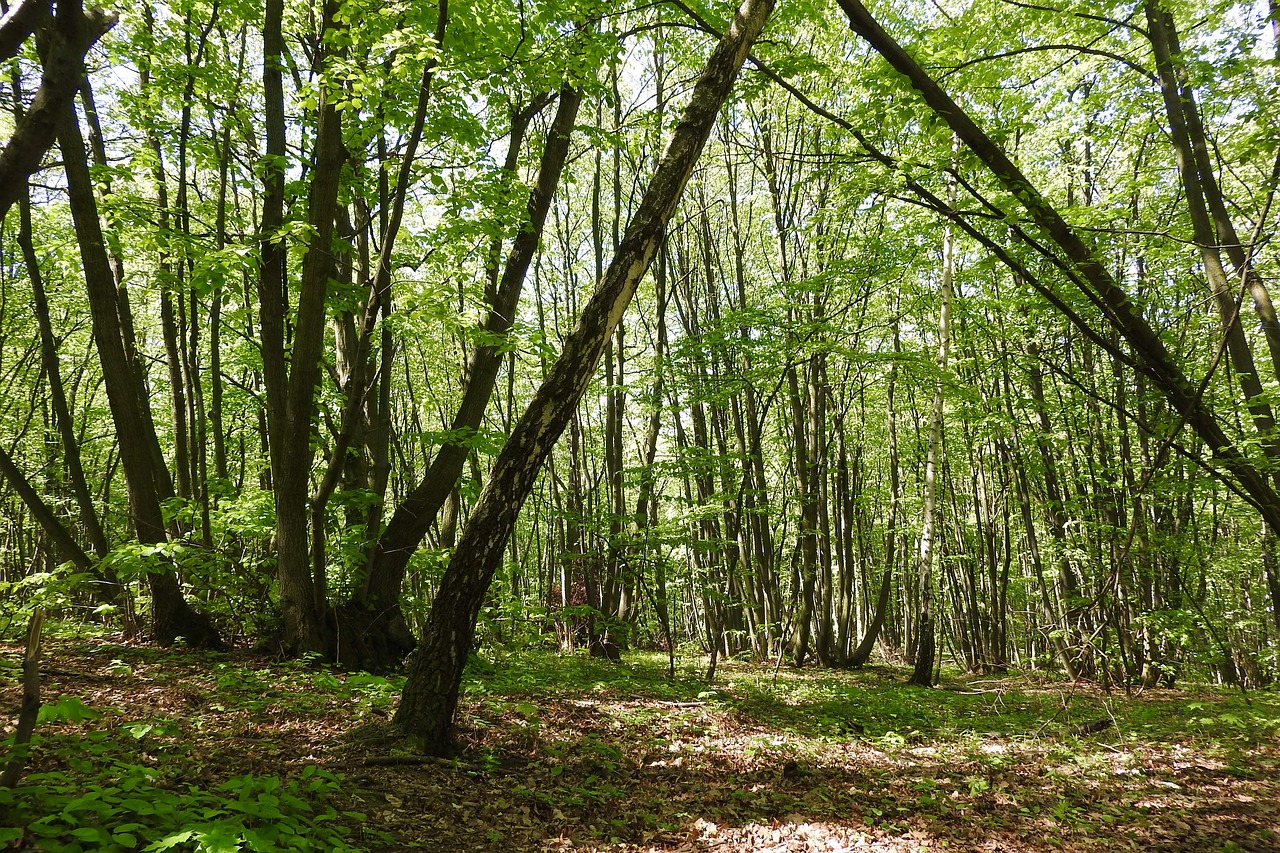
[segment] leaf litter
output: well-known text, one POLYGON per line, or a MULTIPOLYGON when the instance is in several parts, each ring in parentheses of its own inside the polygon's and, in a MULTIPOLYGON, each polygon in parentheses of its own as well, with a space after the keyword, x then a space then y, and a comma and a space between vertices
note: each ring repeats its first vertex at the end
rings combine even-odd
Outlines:
MULTIPOLYGON (((1206 689, 1149 691, 1131 698, 1028 676, 951 680, 943 691, 904 687, 906 670, 883 666, 856 672, 790 671, 731 661, 711 688, 696 677, 692 660, 673 682, 659 657, 630 656, 621 664, 529 653, 472 666, 463 694, 456 757, 440 759, 403 752, 389 725, 400 681, 265 660, 247 651, 207 654, 84 638, 50 642, 45 663, 45 704, 72 696, 98 716, 44 723, 27 773, 65 769, 86 731, 106 731, 114 751, 94 757, 102 767, 115 760, 152 765, 167 785, 211 788, 237 776, 274 774, 291 779, 316 766, 338 773, 337 808, 351 846, 366 850, 491 851, 598 851, 602 853, 812 853, 959 850, 999 853, 1136 850, 1224 853, 1280 850, 1280 698, 1270 692, 1252 698, 1206 689), (1079 735, 1104 716, 1115 724, 1079 735)), ((0 685, 0 725, 11 731, 21 693, 15 682, 0 685)), ((22 650, 9 645, 0 651, 14 661, 22 650)), ((86 786, 102 780, 81 768, 86 786)))

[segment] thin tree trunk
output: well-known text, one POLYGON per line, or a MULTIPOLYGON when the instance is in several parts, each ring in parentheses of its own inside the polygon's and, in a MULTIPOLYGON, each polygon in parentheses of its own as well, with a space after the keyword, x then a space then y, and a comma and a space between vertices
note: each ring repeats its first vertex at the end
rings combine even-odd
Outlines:
MULTIPOLYGON (((167 536, 160 502, 171 495, 171 484, 166 472, 155 469, 160 453, 141 407, 135 362, 125 344, 124 327, 130 320, 126 306, 120 305, 100 223, 83 137, 73 107, 67 107, 59 132, 71 209, 81 255, 92 318, 93 335, 98 351, 127 485, 134 530, 142 544, 165 543, 167 536)), ((183 636, 191 646, 221 648, 221 639, 207 616, 192 609, 185 600, 174 571, 167 567, 156 567, 146 575, 152 594, 155 639, 166 645, 183 636)))
POLYGON ((23 698, 19 710, 17 723, 10 740, 10 753, 0 773, 0 788, 14 788, 20 779, 31 748, 30 742, 39 717, 40 703, 40 679, 39 664, 42 646, 42 630, 46 612, 41 608, 37 607, 30 618, 22 669, 23 698))
MULTIPOLYGON (((937 377, 933 397, 925 475, 923 518, 917 567, 920 602, 914 670, 909 683, 924 687, 933 686, 936 657, 936 617, 934 611, 934 566, 937 544, 939 470, 943 464, 944 379, 947 368, 950 344, 950 324, 955 252, 952 224, 948 222, 944 231, 938 331, 938 349, 936 359, 937 377)), ((951 191, 954 196, 954 183, 951 191)))
POLYGON ((554 444, 572 417, 604 349, 662 241, 663 234, 748 51, 772 9, 772 0, 746 0, 711 56, 663 158, 629 224, 613 260, 552 367, 498 457, 493 472, 464 529, 435 599, 424 637, 409 662, 409 675, 394 722, 400 730, 420 741, 424 748, 439 752, 448 750, 465 660, 472 645, 479 610, 522 506, 554 444))
MULTIPOLYGON (((466 389, 450 424, 449 434, 463 437, 454 443, 442 443, 424 479, 400 502, 379 540, 368 575, 363 605, 383 620, 384 649, 373 653, 368 666, 391 666, 412 648, 412 640, 399 609, 400 592, 409 558, 418 547, 462 473, 470 447, 470 438, 481 425, 501 367, 502 354, 496 345, 475 347, 468 360, 466 389)), ((504 334, 511 328, 525 279, 537 249, 541 234, 567 159, 571 134, 581 101, 581 92, 568 84, 560 89, 558 109, 549 129, 536 180, 528 201, 529 221, 513 241, 482 328, 485 340, 504 334)))

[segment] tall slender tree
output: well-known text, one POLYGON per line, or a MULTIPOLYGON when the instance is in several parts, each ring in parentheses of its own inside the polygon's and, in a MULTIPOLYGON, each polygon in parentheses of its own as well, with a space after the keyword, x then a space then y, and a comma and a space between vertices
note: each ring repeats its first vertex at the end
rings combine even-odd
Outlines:
POLYGON ((708 60, 661 161, 622 238, 613 259, 546 377, 499 455, 490 478, 463 531, 436 598, 424 636, 409 662, 409 675, 395 718, 396 726, 434 752, 448 750, 466 657, 471 650, 478 613, 522 506, 557 439, 563 433, 601 355, 660 246, 666 228, 748 52, 772 10, 772 0, 745 0, 708 60))

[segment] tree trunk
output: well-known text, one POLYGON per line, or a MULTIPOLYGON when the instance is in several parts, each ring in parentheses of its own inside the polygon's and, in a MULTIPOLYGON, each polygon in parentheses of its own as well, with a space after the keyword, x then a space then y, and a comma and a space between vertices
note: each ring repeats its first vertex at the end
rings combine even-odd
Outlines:
MULTIPOLYGON (((463 471, 471 445, 470 438, 481 425, 501 368, 502 354, 497 345, 474 348, 466 366, 466 389, 450 424, 449 434, 461 437, 455 442, 442 444, 423 480, 398 504, 374 551, 361 605, 375 616, 362 665, 369 669, 393 666, 413 648, 413 639, 399 609, 400 593, 409 559, 426 535, 463 471)), ((581 91, 566 84, 560 91, 557 112, 550 127, 527 208, 529 219, 514 240, 482 326, 483 340, 503 335, 510 329, 518 307, 523 284, 535 254, 568 155, 570 139, 581 101, 581 91)), ((513 145, 519 146, 514 129, 519 126, 513 120, 513 145)))
POLYGON ((748 51, 772 8, 772 0, 746 0, 711 56, 663 158, 629 224, 613 260, 552 367, 500 453, 489 480, 466 525, 441 584, 421 643, 410 659, 408 678, 394 722, 400 730, 418 740, 423 748, 438 752, 448 750, 464 665, 472 645, 476 619, 519 512, 555 442, 568 423, 613 332, 658 249, 685 186, 748 51))
MULTIPOLYGON (((92 321, 93 336, 98 352, 128 489, 132 519, 138 540, 144 544, 164 543, 167 538, 160 501, 172 495, 168 472, 158 472, 155 467, 160 451, 141 408, 134 361, 125 345, 124 326, 131 321, 126 307, 120 304, 102 232, 83 137, 72 105, 67 107, 59 130, 71 210, 83 265, 92 321)), ((167 645, 182 636, 191 646, 219 648, 223 643, 208 617, 187 605, 172 568, 156 567, 147 574, 152 596, 154 631, 157 641, 167 645)))
POLYGON ((943 240, 943 256, 938 329, 937 375, 930 422, 930 434, 925 471, 923 520, 917 566, 920 606, 917 627, 916 653, 913 673, 909 683, 924 687, 933 686, 936 657, 936 639, 933 570, 937 548, 937 527, 939 511, 937 506, 938 474, 943 463, 944 379, 948 361, 950 342, 950 321, 955 253, 953 227, 948 223, 945 228, 943 240))
MULTIPOLYGON (((1062 267, 1076 287, 1099 309, 1108 324, 1124 338, 1136 355, 1139 368, 1150 377, 1175 410, 1196 432, 1221 466, 1212 468, 1215 476, 1226 480, 1229 474, 1256 505, 1269 525, 1280 530, 1280 497, 1265 476, 1225 433, 1220 422, 1129 294, 1117 282, 1103 262, 995 142, 971 118, 872 17, 860 0, 837 0, 855 30, 898 71, 906 77, 938 117, 942 119, 1022 205, 1034 223, 1063 254, 1068 263, 1062 267)), ((1072 323, 1082 324, 1080 315, 1072 315, 1072 323)), ((1081 329, 1093 335, 1093 330, 1081 324, 1081 329)))
MULTIPOLYGON (((314 421, 316 389, 320 379, 320 360, 325 342, 328 282, 336 270, 333 246, 339 182, 345 157, 340 116, 327 87, 321 87, 307 210, 310 238, 303 258, 290 351, 286 359, 283 336, 285 318, 291 309, 284 280, 274 281, 259 294, 263 321, 263 355, 272 478, 276 514, 275 537, 284 647, 294 653, 314 652, 332 658, 334 633, 326 617, 326 591, 311 570, 308 516, 313 449, 310 437, 314 421), (268 349, 267 317, 272 317, 271 345, 268 349)), ((323 31, 336 30, 337 3, 325 2, 323 31)), ((268 54, 267 69, 280 60, 268 54)), ((322 66, 328 63, 327 54, 317 60, 322 66)), ((264 284, 269 266, 264 260, 264 284)))

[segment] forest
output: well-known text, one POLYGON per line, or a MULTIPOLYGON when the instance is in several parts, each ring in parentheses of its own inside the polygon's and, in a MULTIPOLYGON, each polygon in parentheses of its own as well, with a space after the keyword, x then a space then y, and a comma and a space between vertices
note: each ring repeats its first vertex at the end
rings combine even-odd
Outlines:
POLYGON ((179 0, 150 4, 0 0, 0 744, 0 850, 602 849, 609 850, 1081 849, 1276 850, 1280 840, 1280 325, 1270 292, 1280 272, 1280 5, 1222 0, 882 0, 601 3, 597 0, 263 0, 179 0))

